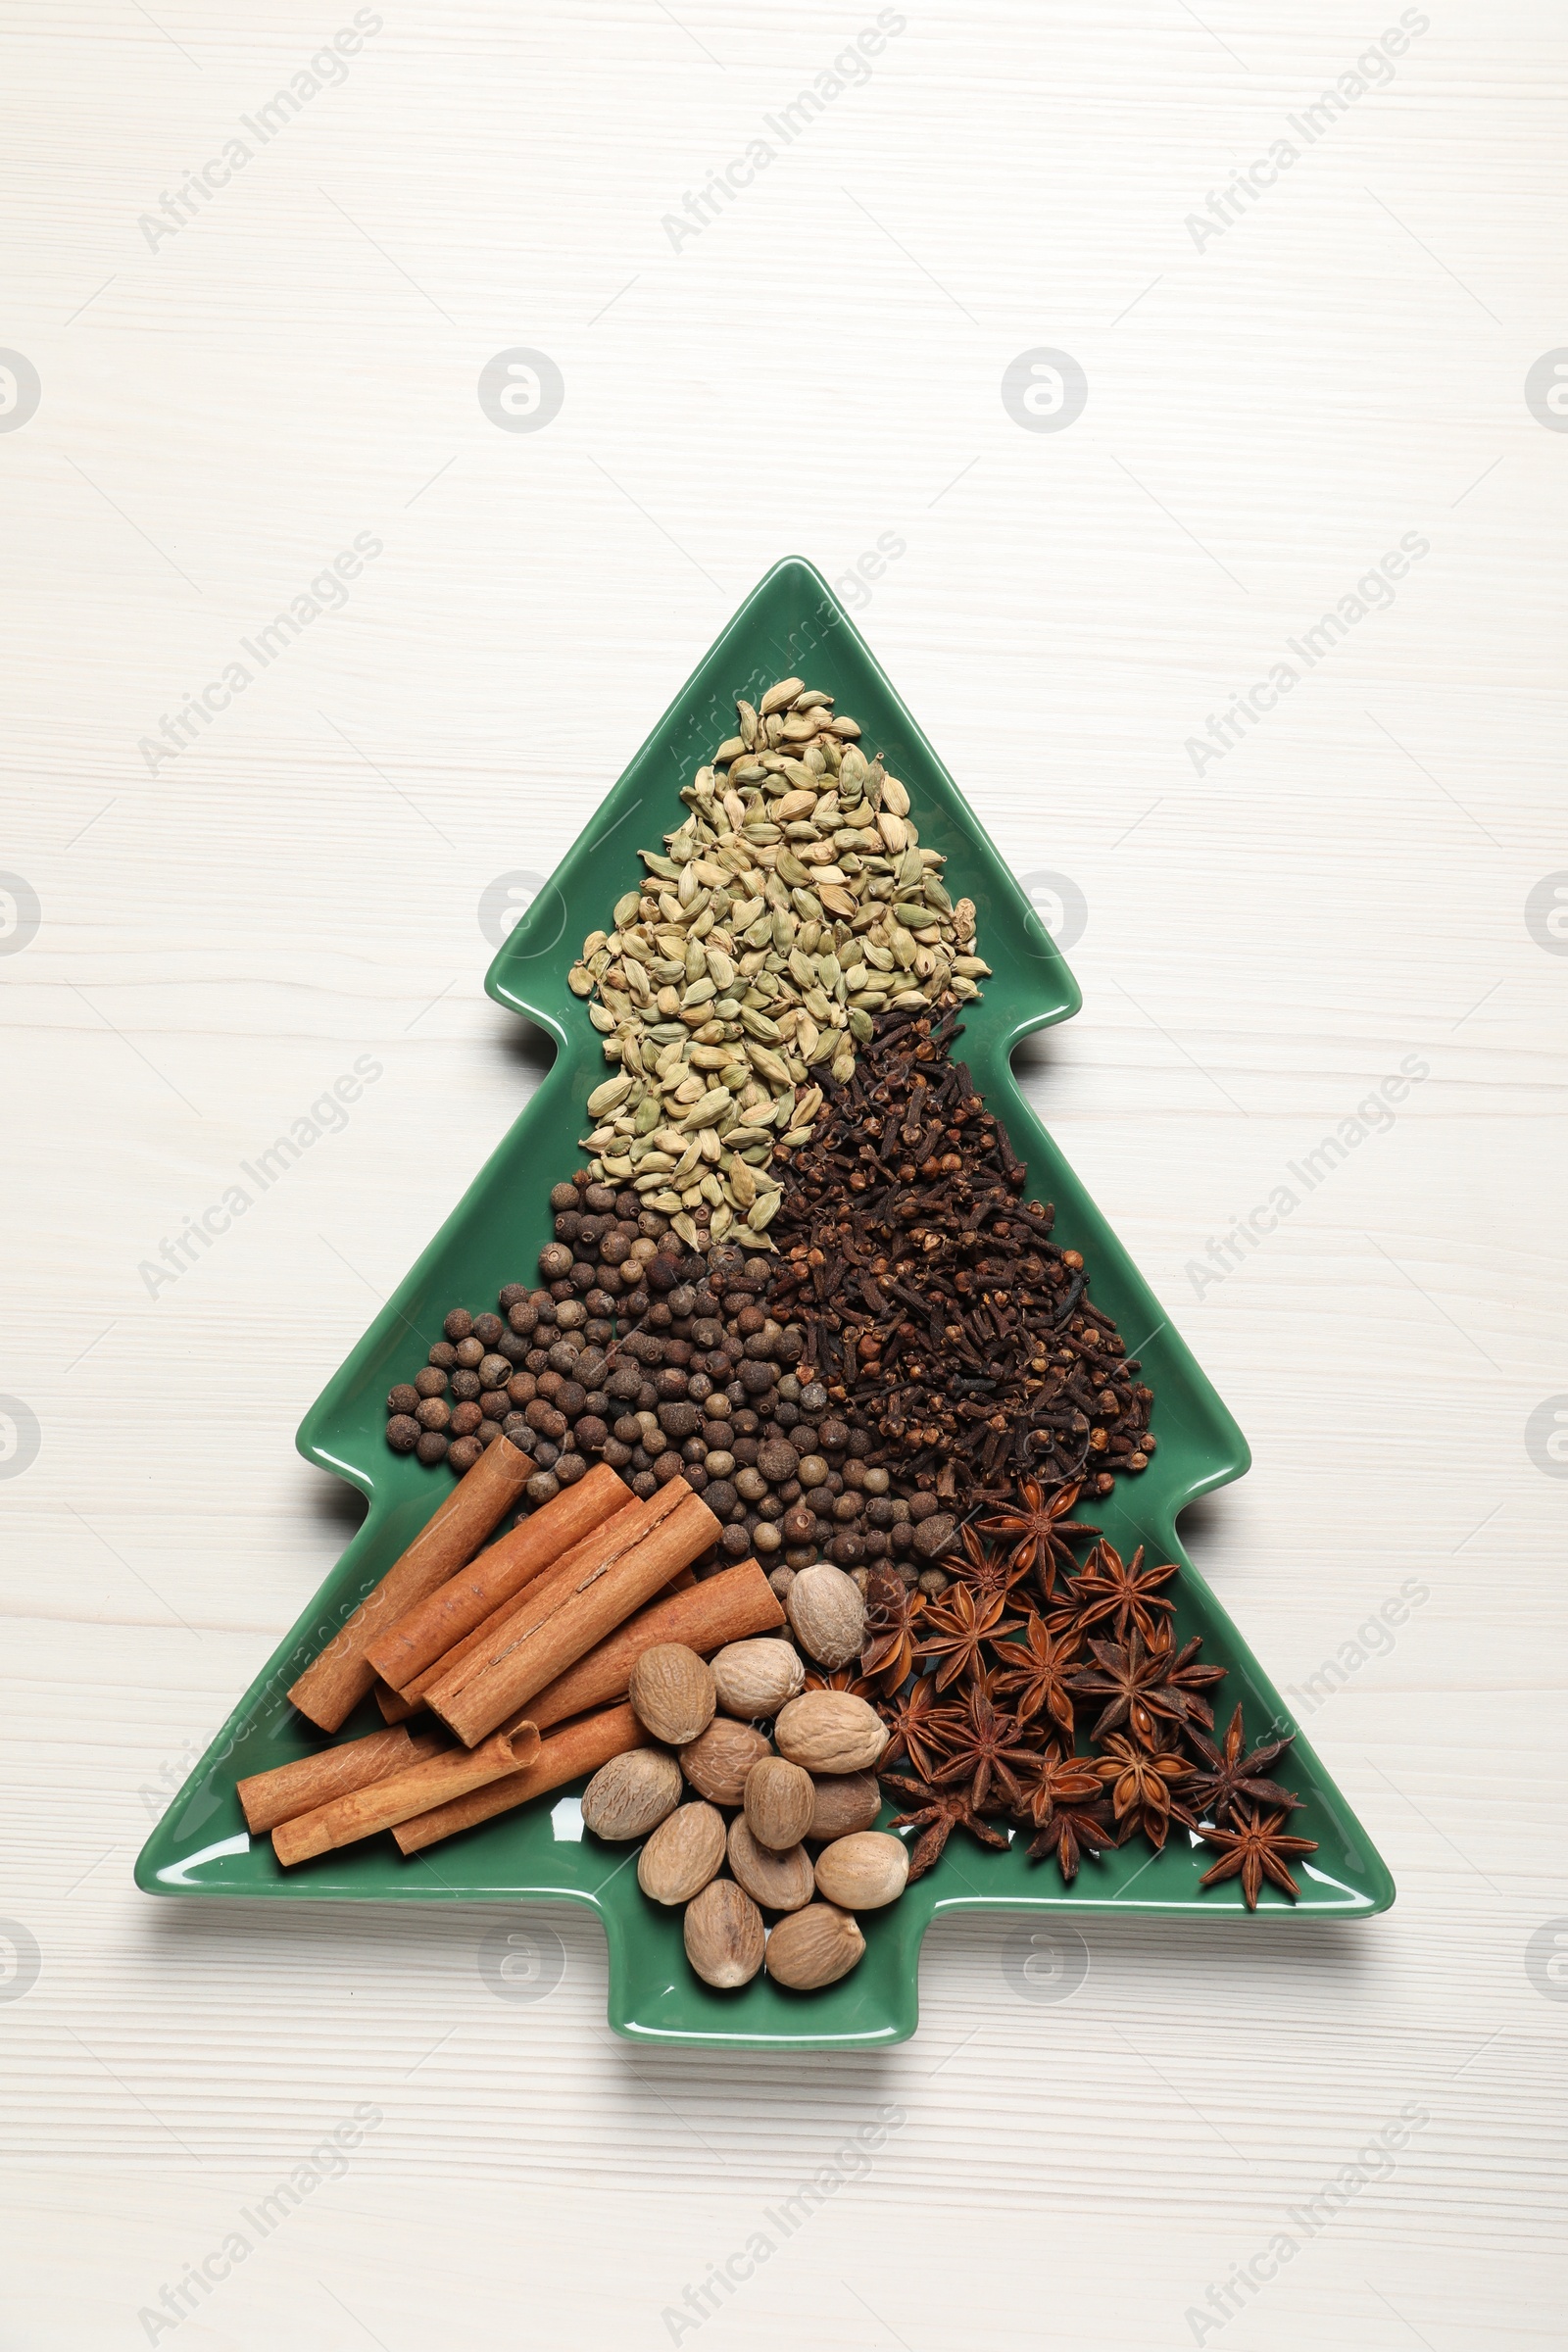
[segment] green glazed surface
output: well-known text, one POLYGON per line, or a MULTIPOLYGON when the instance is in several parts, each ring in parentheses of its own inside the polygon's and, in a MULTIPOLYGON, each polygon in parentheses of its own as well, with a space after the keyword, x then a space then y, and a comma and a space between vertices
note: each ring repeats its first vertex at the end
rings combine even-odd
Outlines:
MULTIPOLYGON (((1088 1513, 1122 1550, 1179 1562, 1177 1629, 1203 1636, 1203 1657, 1229 1667, 1217 1722, 1241 1699, 1252 1737, 1290 1718, 1278 1694, 1177 1542, 1176 1520, 1187 1503, 1244 1474, 1250 1456, 1237 1425, 1015 1084, 1009 1056, 1024 1036, 1075 1013, 1082 1000, 1065 962, 955 784, 819 574, 802 559, 780 562, 747 599, 493 960, 488 993, 547 1030, 558 1049, 553 1066, 486 1166, 303 1421, 297 1443, 305 1457, 355 1485, 368 1498, 367 1518, 325 1584, 236 1709, 147 1842, 135 1871, 147 1893, 298 1899, 565 1899, 595 1906, 609 1938, 610 2023, 624 2035, 665 2041, 839 2047, 897 2042, 915 2031, 919 1941, 937 1911, 983 1907, 1052 1913, 1177 1911, 1233 1917, 1239 1934, 1261 1935, 1293 1906, 1266 1886, 1255 1917, 1247 1914, 1235 1880, 1200 1893, 1198 1881, 1214 1854, 1179 1829, 1157 1859, 1142 1839, 1085 1866, 1069 1890, 1050 1863, 1030 1864, 1022 1836, 1003 1854, 956 1835, 941 1862, 889 1909, 862 1919, 868 1948, 856 1972, 824 1992, 797 1995, 762 1979, 727 1994, 705 1987, 684 1961, 679 1919, 643 1898, 624 1851, 582 1836, 573 1790, 559 1791, 406 1860, 383 1836, 283 1873, 267 1838, 249 1839, 234 1790, 236 1780, 315 1750, 321 1739, 287 1703, 288 1685, 392 1562, 451 1484, 450 1473, 391 1453, 384 1441, 384 1395, 418 1365, 453 1303, 489 1307, 504 1281, 529 1279, 550 1228, 547 1188, 580 1164, 585 1096, 607 1074, 598 1037, 565 981, 575 952, 640 871, 636 857, 681 820, 677 792, 733 727, 737 694, 756 702, 773 679, 795 673, 834 694, 909 790, 922 844, 947 853, 949 888, 975 901, 980 951, 995 969, 958 1049, 1028 1168, 1029 1192, 1056 1204, 1055 1238, 1085 1253, 1095 1301, 1111 1313, 1155 1393, 1153 1461, 1088 1513)), ((1306 1742, 1298 1737, 1287 1777, 1305 1801, 1290 1826, 1320 1842, 1298 1869, 1300 1914, 1369 1917, 1395 1898, 1389 1872, 1306 1742)), ((381 1723, 368 1700, 342 1732, 351 1738, 381 1723)))

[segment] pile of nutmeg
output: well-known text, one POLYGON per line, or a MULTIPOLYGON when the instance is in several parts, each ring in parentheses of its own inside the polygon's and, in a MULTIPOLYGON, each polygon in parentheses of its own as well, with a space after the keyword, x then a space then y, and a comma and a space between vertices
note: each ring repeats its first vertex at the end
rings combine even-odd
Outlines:
MULTIPOLYGON (((683 1644, 665 1644, 644 1651, 632 1669, 628 1699, 653 1743, 617 1754, 590 1780, 581 1801, 584 1826, 606 1841, 646 1840, 638 1860, 638 1884, 650 1900, 684 1910, 684 1949, 697 1976, 719 1989, 744 1985, 762 1970, 779 1984, 807 1992, 835 1983, 855 1968, 865 1948, 857 1914, 896 1901, 908 1880, 908 1855, 900 1838, 874 1829, 882 1801, 874 1770, 890 1736, 874 1708, 858 1695, 829 1688, 808 1688, 808 1666, 790 1640, 779 1634, 731 1642, 708 1661, 683 1644)), ((858 1615, 861 1596, 843 1571, 822 1563, 802 1573, 791 1592, 834 1579, 845 1594, 816 1593, 818 1615, 858 1615)))

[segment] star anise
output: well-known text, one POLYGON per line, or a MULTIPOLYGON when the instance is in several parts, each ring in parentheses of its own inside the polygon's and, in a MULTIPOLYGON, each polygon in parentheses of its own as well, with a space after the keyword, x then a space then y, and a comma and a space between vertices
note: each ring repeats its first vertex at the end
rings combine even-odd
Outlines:
POLYGON ((913 1632, 924 1606, 923 1598, 891 1570, 878 1567, 870 1571, 865 1590, 864 1642, 859 1661, 862 1676, 875 1679, 890 1690, 898 1689, 907 1678, 913 1662, 913 1632))
POLYGON ((873 1702, 878 1698, 877 1685, 857 1672, 856 1667, 845 1667, 828 1672, 819 1667, 808 1666, 803 1686, 806 1690, 824 1690, 849 1693, 873 1702))
POLYGON ((1010 1699, 1019 1718, 1028 1722, 1045 1712, 1071 1737, 1074 1722, 1071 1689, 1065 1672, 1078 1659, 1079 1643, 1076 1634, 1055 1637, 1039 1614, 1031 1611, 1024 1624, 1022 1642, 997 1642, 995 1655, 1004 1668, 999 1689, 1010 1699))
POLYGON ((910 1850, 909 1881, 922 1876, 940 1857, 954 1828, 962 1827, 982 1842, 993 1847, 1006 1848, 1007 1837, 977 1816, 966 1795, 957 1788, 936 1787, 899 1775, 886 1775, 885 1786, 915 1801, 912 1809, 899 1816, 888 1826, 892 1829, 916 1828, 923 1832, 910 1850))
POLYGON ((1125 1642, 1130 1626, 1135 1625, 1148 1642, 1155 1638, 1161 1612, 1169 1616, 1175 1603, 1159 1592, 1159 1587, 1178 1572, 1174 1562, 1144 1569, 1142 1545, 1127 1563, 1109 1543, 1098 1543, 1082 1572, 1065 1585, 1066 1603, 1052 1615, 1051 1624, 1058 1630, 1070 1626, 1082 1632, 1098 1623, 1112 1620, 1117 1640, 1125 1642))
POLYGON ((1240 1819, 1243 1799, 1288 1811, 1298 1807, 1300 1799, 1266 1776, 1292 1743, 1290 1737, 1261 1744, 1246 1756, 1242 1706, 1238 1704, 1224 1737, 1223 1749, 1190 1725, 1186 1737, 1206 1770, 1198 1772, 1185 1795, 1199 1819, 1221 1823, 1240 1819))
POLYGON ((1240 1874, 1244 1901, 1250 1910, 1255 1910, 1264 1876, 1294 1902, 1300 1891, 1286 1866, 1287 1859, 1317 1850, 1317 1841, 1286 1834, 1287 1813, 1281 1812, 1266 1816, 1257 1811, 1237 1809, 1235 1830, 1205 1829, 1200 1833, 1205 1842, 1220 1849, 1221 1857, 1199 1881, 1203 1887, 1240 1874))
POLYGON ((998 1711, 989 1697, 971 1688, 961 1707, 944 1710, 939 1733, 948 1759, 930 1779, 937 1788, 967 1782, 970 1805, 979 1811, 998 1789, 1010 1807, 1024 1802, 1015 1767, 1026 1770, 1033 1764, 1037 1750, 1020 1742, 1021 1726, 1015 1716, 998 1711))
POLYGON ((1049 1827, 1060 1804, 1100 1803, 1103 1795, 1101 1779, 1094 1759, 1073 1754, 1060 1740, 1054 1740, 1035 1758, 1020 1811, 1037 1829, 1049 1827))
POLYGON ((1035 1775, 1025 1793, 1027 1816, 1039 1829, 1028 1849, 1031 1861, 1054 1856, 1065 1885, 1073 1884, 1084 1851, 1096 1856, 1117 1842, 1109 1808, 1101 1791, 1101 1780, 1092 1760, 1072 1755, 1054 1741, 1036 1762, 1035 1775))
POLYGON ((1136 1628, 1124 1644, 1092 1639, 1088 1644, 1096 1665, 1071 1676, 1066 1688, 1076 1695, 1102 1698, 1106 1701, 1089 1736, 1099 1741, 1117 1727, 1128 1726, 1137 1740, 1147 1745, 1155 1740, 1155 1716, 1179 1722, 1185 1721, 1189 1704, 1182 1690, 1170 1687, 1167 1678, 1174 1659, 1168 1647, 1149 1647, 1136 1628))
POLYGON ((943 1565, 954 1578, 980 1595, 1008 1594, 1027 1573, 1027 1563, 1020 1564, 1014 1556, 983 1542, 974 1525, 966 1525, 959 1531, 958 1549, 946 1555, 943 1565))
POLYGON ((1097 1762, 1098 1777, 1109 1787, 1115 1821, 1129 1832, 1140 1827, 1158 1850, 1162 1849, 1172 1817, 1192 1826, 1190 1814, 1173 1794, 1174 1785, 1188 1780, 1192 1768, 1184 1756, 1164 1746, 1142 1747, 1125 1733, 1113 1733, 1105 1742, 1106 1754, 1097 1762))
POLYGON ((926 1677, 913 1682, 907 1690, 896 1695, 877 1699, 878 1712, 892 1735, 880 1761, 883 1769, 905 1757, 922 1780, 929 1780, 941 1753, 933 1737, 939 1716, 947 1711, 936 1706, 934 1678, 926 1677))
POLYGON ((927 1608, 923 1621, 923 1638, 916 1646, 916 1655, 922 1663, 933 1658, 942 1660, 937 1672, 937 1690, 944 1690, 961 1677, 969 1679, 982 1668, 984 1643, 1019 1630, 1020 1620, 1003 1618, 1007 1596, 1001 1592, 979 1597, 964 1586, 954 1586, 944 1597, 927 1608))
POLYGON ((1175 1651, 1173 1636, 1168 1626, 1158 1628, 1151 1648, 1151 1655, 1161 1654, 1165 1657, 1164 1687, 1184 1699, 1186 1721, 1200 1723, 1211 1731, 1213 1724, 1213 1709, 1203 1693, 1223 1681, 1227 1670, 1219 1666, 1198 1662, 1197 1654, 1201 1646, 1201 1637, 1193 1636, 1179 1651, 1175 1651))
POLYGON ((1027 1477, 1019 1481, 1015 1501, 978 1524, 979 1533, 1006 1538, 1013 1546, 1012 1557, 1024 1574, 1034 1568, 1045 1599, 1052 1599, 1058 1568, 1070 1573, 1076 1566, 1071 1545, 1102 1534, 1097 1528, 1072 1522, 1068 1517, 1079 1495, 1081 1482, 1062 1487, 1050 1495, 1037 1480, 1027 1477))

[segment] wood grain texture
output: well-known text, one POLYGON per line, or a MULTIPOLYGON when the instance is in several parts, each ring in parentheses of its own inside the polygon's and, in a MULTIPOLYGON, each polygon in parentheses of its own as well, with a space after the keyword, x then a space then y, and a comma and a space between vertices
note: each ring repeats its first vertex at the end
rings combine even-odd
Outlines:
POLYGON ((1525 407, 1526 370, 1568 337, 1561 274, 1564 60, 1560 15, 1532 0, 1436 8, 1395 67, 1200 248, 1186 223, 1365 54, 1385 16, 1329 4, 908 7, 882 52, 787 143, 764 130, 878 12, 692 0, 379 11, 380 28, 185 224, 150 244, 139 222, 309 64, 353 9, 6 5, 7 344, 39 369, 38 414, 0 441, 7 621, 5 867, 37 893, 37 936, 0 959, 7 1035, 0 1390, 37 1419, 38 1458, 0 1484, 6 1642, 0 1910, 37 1942, 37 1983, 0 1982, 9 2330, 30 2352, 157 2340, 244 2351, 514 2342, 1140 2351, 1202 2340, 1231 2352, 1534 2347, 1560 2332, 1543 2251, 1561 2200, 1562 1992, 1526 1951, 1562 1921, 1563 1530, 1568 1491, 1526 1452, 1529 1415, 1567 1387, 1560 1200, 1566 961, 1527 927, 1529 893, 1568 862, 1562 820, 1562 438, 1525 407), (151 1819, 343 1545, 356 1506, 292 1453, 297 1419, 529 1094, 544 1049, 482 997, 481 897, 500 876, 545 876, 741 595, 787 551, 845 580, 870 641, 1017 871, 1083 894, 1082 1017, 1027 1049, 1026 1083, 1253 1442, 1252 1475, 1190 1515, 1192 1549, 1279 1683, 1299 1690, 1408 1578, 1426 1592, 1396 1640, 1310 1712, 1311 1736, 1393 1865, 1400 1902, 1368 1928, 1091 1922, 1088 1977, 1060 2003, 1021 1998, 1015 1927, 967 1916, 927 1938, 919 2037, 879 2059, 689 2058, 610 2038, 599 1931, 565 1911, 178 1908, 136 1896, 129 1864, 151 1819), (139 1269, 363 1055, 381 1067, 346 1119, 155 1296, 139 1269), (382 544, 347 592, 155 773, 139 747, 361 533, 382 544), (1406 1102, 1217 1283, 1206 1253, 1407 1055, 1428 1066, 1406 1102), (1429 552, 1220 759, 1187 748, 1409 533, 1429 552), (499 432, 475 398, 484 362, 519 345, 555 359, 566 399, 546 431, 499 432), (1068 431, 1023 432, 998 396, 1006 365, 1041 346, 1080 361, 1090 400, 1068 431), (1396 2162, 1312 2233, 1289 2219, 1405 2107, 1427 2116, 1396 2162), (495 1936, 559 1936, 564 1974, 537 2004, 494 1995, 495 1936), (778 150, 752 185, 673 246, 664 221, 760 133, 778 150), (788 2230, 781 2203, 887 2106, 884 2145, 788 2230), (377 2119, 270 2228, 242 2221, 359 2108, 377 2119), (1218 2326, 1206 2296, 1286 2230, 1300 2249, 1218 2326), (256 2242, 227 2278, 158 2300, 238 2229, 256 2242), (746 2281, 701 2284, 762 2231, 775 2243, 746 2281))

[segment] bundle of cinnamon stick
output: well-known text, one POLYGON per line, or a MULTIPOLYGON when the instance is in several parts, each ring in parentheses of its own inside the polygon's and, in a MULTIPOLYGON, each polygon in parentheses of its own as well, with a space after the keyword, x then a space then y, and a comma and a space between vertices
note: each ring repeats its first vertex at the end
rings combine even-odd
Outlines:
POLYGON ((373 1690, 388 1728, 238 1783, 238 1793, 252 1834, 269 1833, 285 1867, 389 1828, 407 1854, 581 1777, 647 1738, 624 1699, 634 1660, 655 1644, 677 1642, 703 1654, 784 1624, 784 1611, 758 1563, 749 1560, 697 1584, 690 1564, 713 1544, 719 1522, 679 1476, 645 1500, 634 1497, 613 1470, 601 1464, 487 1548, 480 1548, 517 1497, 528 1462, 503 1438, 486 1450, 288 1693, 301 1714, 330 1733, 373 1690), (426 1719, 411 1733, 402 1721, 418 1713, 426 1719))

